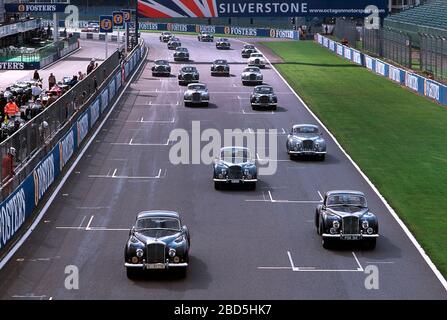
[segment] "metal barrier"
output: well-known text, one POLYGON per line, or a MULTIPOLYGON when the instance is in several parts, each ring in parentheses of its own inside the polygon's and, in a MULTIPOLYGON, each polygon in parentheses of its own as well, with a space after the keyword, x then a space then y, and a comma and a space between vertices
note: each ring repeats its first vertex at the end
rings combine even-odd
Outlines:
POLYGON ((412 41, 409 35, 403 32, 396 31, 389 29, 368 29, 364 28, 363 35, 363 49, 372 54, 394 61, 403 66, 410 68, 412 67, 412 41))
POLYGON ((420 54, 421 70, 431 74, 435 77, 441 79, 447 79, 447 39, 442 37, 426 34, 420 33, 420 54))
POLYGON ((13 177, 7 176, 8 170, 4 166, 3 160, 0 164, 2 174, 2 178, 0 184, 2 188, 2 194, 0 199, 3 199, 23 181, 41 159, 41 157, 36 155, 39 150, 44 150, 48 145, 48 140, 52 140, 59 134, 61 129, 67 121, 73 117, 92 96, 98 93, 98 90, 104 82, 120 65, 120 54, 116 51, 90 74, 34 118, 27 123, 10 137, 0 144, 0 153, 1 159, 6 159, 11 147, 16 148, 16 154, 14 164, 16 174, 13 177))

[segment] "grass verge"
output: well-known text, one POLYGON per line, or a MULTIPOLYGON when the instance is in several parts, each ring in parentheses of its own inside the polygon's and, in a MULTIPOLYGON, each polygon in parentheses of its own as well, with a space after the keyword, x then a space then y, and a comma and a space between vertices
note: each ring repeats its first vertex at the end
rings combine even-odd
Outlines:
POLYGON ((339 57, 314 42, 268 42, 262 43, 283 59, 285 63, 274 65, 277 69, 337 138, 342 145, 385 197, 416 237, 443 275, 447 276, 447 216, 443 209, 447 196, 447 109, 423 97, 417 95, 382 77, 375 75, 367 70, 339 57))

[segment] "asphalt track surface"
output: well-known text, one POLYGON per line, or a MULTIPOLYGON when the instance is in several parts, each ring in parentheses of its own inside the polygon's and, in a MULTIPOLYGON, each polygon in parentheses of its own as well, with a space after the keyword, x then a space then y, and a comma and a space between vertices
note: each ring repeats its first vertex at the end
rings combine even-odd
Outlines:
MULTIPOLYGON (((0 273, 0 299, 295 299, 447 299, 446 291, 415 247, 375 193, 327 133, 328 155, 325 162, 289 160, 285 148, 286 131, 295 123, 317 123, 271 67, 263 71, 265 82, 273 86, 280 97, 277 112, 252 111, 246 99, 253 88, 241 86, 240 74, 246 63, 240 56, 242 43, 232 40, 233 51, 216 51, 214 43, 201 43, 194 37, 180 36, 184 45, 190 49, 192 62, 199 69, 201 80, 209 86, 212 102, 208 108, 184 108, 182 100, 184 88, 178 85, 176 78, 153 78, 150 69, 153 59, 167 58, 172 61, 172 54, 155 34, 144 34, 151 50, 144 71, 138 74, 62 188, 39 225, 0 273), (277 172, 273 175, 260 177, 256 191, 238 190, 214 191, 211 164, 171 165, 168 154, 173 143, 166 145, 171 129, 182 128, 191 133, 191 122, 200 121, 201 129, 214 128, 221 132, 225 129, 278 129, 277 172), (134 280, 127 279, 123 263, 123 249, 136 214, 146 209, 165 209, 178 211, 191 232, 190 270, 184 280, 171 273, 150 273, 134 280), (371 210, 379 216, 381 237, 374 251, 365 251, 359 246, 348 244, 332 250, 323 249, 313 223, 315 208, 321 199, 319 194, 333 189, 354 189, 366 192, 371 210), (210 77, 210 60, 225 57, 231 64, 231 78, 210 77), (64 285, 66 265, 76 265, 79 269, 79 290, 67 290, 64 285), (365 289, 365 272, 370 264, 379 268, 379 290, 365 289)), ((172 63, 174 75, 182 66, 172 63)))

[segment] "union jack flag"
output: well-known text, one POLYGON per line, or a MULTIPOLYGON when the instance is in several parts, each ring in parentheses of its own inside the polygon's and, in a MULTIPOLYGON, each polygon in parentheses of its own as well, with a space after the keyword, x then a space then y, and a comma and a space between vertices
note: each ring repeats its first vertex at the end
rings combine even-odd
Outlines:
POLYGON ((138 8, 140 15, 152 18, 165 18, 188 17, 217 17, 218 15, 216 0, 138 0, 138 8))

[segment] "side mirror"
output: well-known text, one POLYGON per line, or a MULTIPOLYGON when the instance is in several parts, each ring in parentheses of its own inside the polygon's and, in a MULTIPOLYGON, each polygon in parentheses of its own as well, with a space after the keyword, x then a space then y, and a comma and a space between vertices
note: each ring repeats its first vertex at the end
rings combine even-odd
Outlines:
POLYGON ((154 71, 155 69, 155 67, 152 67, 151 70, 154 71))

